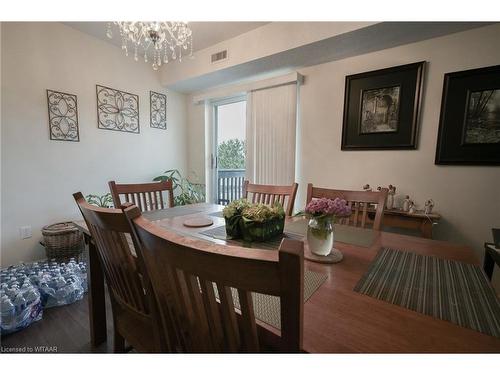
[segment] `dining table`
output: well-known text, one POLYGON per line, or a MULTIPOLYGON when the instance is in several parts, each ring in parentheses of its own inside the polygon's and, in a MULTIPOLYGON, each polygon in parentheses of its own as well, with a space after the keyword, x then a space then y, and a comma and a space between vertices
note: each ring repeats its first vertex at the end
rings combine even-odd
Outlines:
MULTIPOLYGON (((438 261, 469 265, 480 268, 480 261, 477 255, 470 247, 454 243, 361 228, 354 228, 346 235, 335 235, 334 247, 342 252, 343 258, 341 262, 333 264, 304 260, 304 271, 321 275, 322 283, 309 297, 303 307, 303 351, 310 353, 472 353, 500 352, 500 338, 427 314, 360 292, 360 284, 374 267, 375 262, 384 250, 391 249, 438 261)), ((160 210, 142 212, 144 217, 165 229, 181 235, 190 241, 194 238, 203 241, 208 241, 223 246, 242 245, 221 236, 206 234, 223 230, 225 222, 222 213, 224 206, 208 203, 199 203, 160 210), (189 219, 209 218, 212 224, 205 227, 189 227, 183 224, 189 219)), ((88 264, 90 338, 92 346, 97 346, 106 341, 105 279, 99 262, 97 250, 84 220, 74 222, 83 234, 88 245, 88 264)), ((307 228, 307 220, 303 217, 292 216, 285 219, 285 233, 294 228, 307 228)), ((295 230, 294 238, 306 241, 305 233, 295 230)), ((251 243, 252 248, 268 248, 265 243, 251 243)), ((271 331, 276 329, 264 323, 263 325, 271 331)))

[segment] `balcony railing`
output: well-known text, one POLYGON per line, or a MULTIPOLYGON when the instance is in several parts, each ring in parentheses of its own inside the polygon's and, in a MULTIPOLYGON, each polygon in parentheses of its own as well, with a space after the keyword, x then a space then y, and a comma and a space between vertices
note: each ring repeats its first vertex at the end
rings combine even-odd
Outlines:
POLYGON ((232 201, 242 198, 243 190, 243 184, 245 176, 245 169, 225 169, 221 170, 218 170, 217 182, 218 186, 217 193, 217 203, 222 205, 226 205, 232 201))

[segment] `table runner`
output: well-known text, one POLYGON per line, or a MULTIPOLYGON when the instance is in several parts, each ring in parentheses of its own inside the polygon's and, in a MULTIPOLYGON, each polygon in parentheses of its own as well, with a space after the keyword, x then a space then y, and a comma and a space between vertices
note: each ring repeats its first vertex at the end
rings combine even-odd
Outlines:
POLYGON ((209 213, 208 215, 210 216, 223 218, 223 214, 222 211, 217 211, 215 212, 209 213))
POLYGON ((188 215, 202 212, 204 210, 182 206, 177 206, 161 210, 146 211, 142 215, 151 221, 155 221, 168 218, 175 218, 173 217, 188 215))
MULTIPOLYGON (((307 220, 298 220, 300 221, 289 222, 285 224, 285 231, 283 236, 275 238, 265 242, 245 243, 241 240, 228 240, 226 236, 225 226, 224 225, 199 232, 202 234, 213 238, 225 240, 229 243, 233 243, 242 246, 269 249, 278 249, 283 237, 299 240, 302 240, 306 234, 307 226, 307 220)), ((371 246, 374 241, 376 233, 372 230, 341 225, 335 225, 334 234, 335 241, 366 247, 371 246)))
POLYGON ((415 253, 385 248, 379 252, 368 270, 355 286, 354 291, 421 313, 496 337, 500 339, 500 303, 494 291, 480 267, 455 261, 440 259, 436 257, 420 255, 415 253))
MULTIPOLYGON (((335 224, 334 227, 334 241, 350 244, 363 247, 370 247, 375 240, 376 234, 374 230, 370 229, 345 225, 335 224)), ((285 223, 285 232, 299 234, 305 237, 307 230, 308 219, 304 219, 285 223)))
POLYGON ((285 233, 281 236, 276 237, 264 242, 245 242, 241 239, 235 240, 227 239, 225 226, 224 225, 213 228, 201 232, 199 233, 207 236, 218 239, 225 240, 228 244, 232 244, 245 247, 262 249, 271 250, 277 250, 279 247, 283 238, 288 238, 296 240, 302 240, 303 236, 299 234, 291 233, 285 233))
MULTIPOLYGON (((272 326, 277 329, 281 329, 280 301, 278 297, 274 296, 257 293, 252 292, 252 295, 255 317, 259 320, 272 326)), ((323 283, 327 279, 327 275, 307 270, 304 270, 304 304, 323 283)), ((236 289, 231 288, 232 296, 235 307, 238 309, 240 308, 238 293, 236 289)), ((214 289, 217 300, 218 298, 218 291, 214 284, 214 289)))

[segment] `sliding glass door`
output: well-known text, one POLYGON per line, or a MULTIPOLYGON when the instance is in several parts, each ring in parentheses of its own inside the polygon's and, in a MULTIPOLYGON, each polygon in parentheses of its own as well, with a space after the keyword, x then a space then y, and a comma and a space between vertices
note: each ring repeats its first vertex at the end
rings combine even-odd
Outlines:
POLYGON ((233 200, 241 198, 243 183, 245 175, 245 145, 246 123, 246 100, 243 98, 237 98, 223 102, 214 105, 215 129, 215 155, 213 165, 215 170, 213 182, 214 201, 218 204, 226 205, 233 200))

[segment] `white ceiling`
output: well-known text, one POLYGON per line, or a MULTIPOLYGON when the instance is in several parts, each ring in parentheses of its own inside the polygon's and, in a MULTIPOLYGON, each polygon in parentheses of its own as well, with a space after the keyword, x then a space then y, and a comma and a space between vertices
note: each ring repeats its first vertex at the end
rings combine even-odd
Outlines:
POLYGON ((395 47, 401 45, 438 37, 491 24, 491 22, 380 22, 366 27, 291 49, 256 59, 237 65, 233 65, 191 78, 180 80, 168 86, 172 90, 184 93, 190 93, 227 85, 271 77, 278 74, 284 74, 306 66, 310 66, 395 47))
MULTIPOLYGON (((267 22, 189 22, 189 26, 192 30, 193 34, 193 47, 194 51, 200 50, 223 41, 234 37, 267 24, 267 22)), ((106 35, 106 30, 107 22, 63 22, 63 23, 80 31, 113 44, 117 46, 121 46, 121 41, 116 26, 113 26, 114 36, 111 40, 106 35)))

